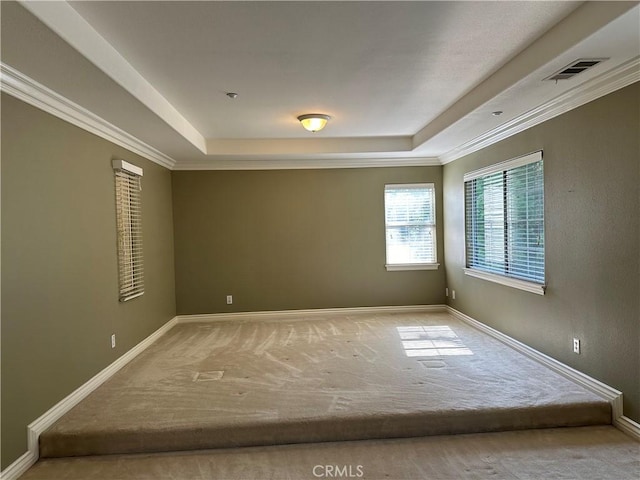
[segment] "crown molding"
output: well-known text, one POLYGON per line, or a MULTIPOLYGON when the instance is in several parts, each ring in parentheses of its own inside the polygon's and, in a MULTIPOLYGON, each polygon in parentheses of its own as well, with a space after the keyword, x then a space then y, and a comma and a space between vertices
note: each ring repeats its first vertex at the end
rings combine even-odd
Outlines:
POLYGON ((440 160, 435 157, 410 157, 408 158, 345 158, 337 159, 331 158, 313 159, 271 159, 267 160, 249 159, 231 159, 221 160, 205 158, 201 161, 179 161, 172 170, 184 171, 207 170, 272 170, 295 169, 322 169, 355 168, 398 167, 421 166, 441 166, 440 160))
POLYGON ((81 106, 43 85, 12 67, 0 61, 0 90, 42 110, 89 132, 127 149, 171 170, 257 170, 355 168, 425 166, 440 166, 440 161, 437 157, 397 158, 347 158, 337 159, 331 158, 258 160, 260 159, 230 159, 220 160, 205 157, 201 160, 189 161, 177 161, 81 106))
POLYGON ((312 169, 394 167, 444 165, 476 151, 480 150, 539 124, 636 82, 640 81, 640 57, 636 57, 615 68, 578 86, 539 106, 451 150, 440 157, 356 158, 262 159, 222 159, 206 158, 190 161, 177 161, 72 101, 27 76, 10 66, 0 62, 0 90, 72 124, 125 148, 171 170, 255 170, 312 169))
POLYGON ((138 154, 166 168, 173 169, 177 161, 173 159, 81 106, 25 75, 7 64, 0 62, 0 90, 76 126, 138 154))
POLYGON ((480 150, 532 127, 597 99, 634 83, 640 81, 640 57, 636 57, 613 69, 579 85, 547 102, 453 149, 439 157, 442 165, 444 165, 476 151, 480 150))
POLYGON ((160 118, 189 142, 203 153, 206 153, 206 142, 198 130, 148 81, 66 1, 29 1, 21 0, 20 4, 66 42, 160 118))

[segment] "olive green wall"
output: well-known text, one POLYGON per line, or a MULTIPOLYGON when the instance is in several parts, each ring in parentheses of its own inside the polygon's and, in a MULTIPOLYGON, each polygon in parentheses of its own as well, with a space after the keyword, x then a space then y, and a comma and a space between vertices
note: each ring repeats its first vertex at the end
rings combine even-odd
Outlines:
POLYGON ((640 84, 635 84, 445 166, 327 170, 171 172, 126 150, 8 96, 2 95, 2 292, 2 469, 26 451, 26 425, 176 315, 195 313, 444 303, 445 278, 457 295, 451 306, 625 392, 625 415, 640 421, 640 188, 640 84), (539 149, 544 150, 545 168, 547 295, 539 296, 464 275, 463 173, 539 149), (447 264, 436 271, 389 272, 385 270, 383 191, 385 183, 434 182, 437 191, 438 261, 447 264), (144 168, 143 210, 146 295, 123 304, 118 303, 114 189, 111 159, 122 158, 144 168), (571 338, 582 339, 582 355, 571 353, 571 338), (110 333, 117 334, 117 349, 110 349, 110 333), (227 294, 234 295, 234 305, 224 303, 227 294))
POLYGON ((630 418, 640 421, 640 187, 640 84, 637 83, 444 166, 446 273, 449 288, 456 290, 456 300, 450 300, 451 306, 543 352, 624 392, 624 413, 630 418), (463 173, 537 150, 543 150, 545 174, 546 273, 548 286, 546 295, 541 296, 464 275, 464 214, 463 173), (572 353, 572 337, 581 339, 582 354, 572 353))
MULTIPOLYGON (((190 314, 224 312, 444 303, 444 270, 386 272, 383 192, 385 183, 434 182, 436 187, 438 220, 442 218, 441 167, 430 167, 249 171, 172 171, 176 268, 176 299, 178 314, 190 314), (234 305, 226 305, 225 300, 227 294, 233 295, 234 305)), ((443 258, 442 226, 438 225, 438 260, 443 258)))
POLYGON ((1 241, 2 367, 2 469, 27 450, 27 425, 116 359, 175 316, 173 241, 170 172, 126 150, 4 94, 1 113, 2 235, 1 241), (121 158, 144 168, 143 191, 143 230, 145 273, 145 295, 123 304, 118 302, 118 290, 114 180, 111 162, 112 158, 121 158), (116 333, 117 347, 110 349, 110 336, 116 333))

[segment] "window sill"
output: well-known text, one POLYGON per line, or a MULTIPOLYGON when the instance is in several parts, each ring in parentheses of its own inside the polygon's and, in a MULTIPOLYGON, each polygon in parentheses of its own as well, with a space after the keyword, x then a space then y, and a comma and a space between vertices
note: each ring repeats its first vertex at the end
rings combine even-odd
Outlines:
POLYGON ((465 275, 471 276, 503 285, 534 293, 540 295, 544 295, 545 293, 546 286, 534 283, 516 279, 500 275, 490 273, 474 269, 464 268, 465 275))
POLYGON ((387 271, 399 271, 420 270, 438 270, 440 263, 430 263, 428 264, 386 264, 385 266, 387 271))

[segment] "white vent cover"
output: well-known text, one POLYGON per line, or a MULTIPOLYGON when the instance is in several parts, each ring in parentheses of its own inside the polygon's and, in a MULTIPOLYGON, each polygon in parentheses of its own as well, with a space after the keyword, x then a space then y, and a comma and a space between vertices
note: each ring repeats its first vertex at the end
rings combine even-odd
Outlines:
POLYGON ((550 76, 545 78, 544 80, 554 80, 554 81, 570 79, 583 72, 608 59, 606 58, 588 58, 586 59, 578 59, 550 76))

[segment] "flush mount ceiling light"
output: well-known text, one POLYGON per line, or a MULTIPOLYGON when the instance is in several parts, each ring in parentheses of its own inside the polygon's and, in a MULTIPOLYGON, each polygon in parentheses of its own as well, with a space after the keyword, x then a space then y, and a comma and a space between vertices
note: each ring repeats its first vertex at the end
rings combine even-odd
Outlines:
POLYGON ((322 130, 326 125, 328 121, 331 117, 329 115, 321 114, 305 114, 297 117, 297 118, 305 129, 311 132, 316 132, 322 130))

